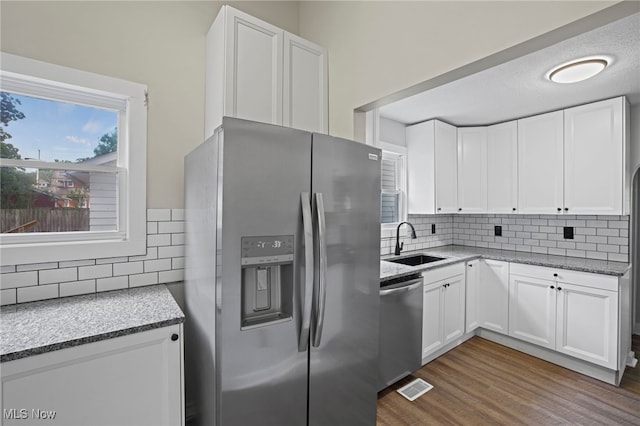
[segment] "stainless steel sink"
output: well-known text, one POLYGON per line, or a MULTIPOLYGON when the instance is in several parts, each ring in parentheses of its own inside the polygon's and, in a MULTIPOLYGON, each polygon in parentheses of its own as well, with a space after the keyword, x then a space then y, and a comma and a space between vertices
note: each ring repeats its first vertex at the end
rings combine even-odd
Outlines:
POLYGON ((414 266, 425 264, 438 261, 445 259, 443 258, 434 256, 422 255, 415 255, 396 259, 385 259, 390 262, 403 264, 407 265, 414 266))

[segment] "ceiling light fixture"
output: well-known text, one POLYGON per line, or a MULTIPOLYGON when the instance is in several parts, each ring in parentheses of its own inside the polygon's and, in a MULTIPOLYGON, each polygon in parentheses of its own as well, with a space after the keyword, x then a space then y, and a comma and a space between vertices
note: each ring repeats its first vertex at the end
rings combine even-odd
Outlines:
POLYGON ((548 79, 554 82, 563 84, 568 83, 573 83, 585 80, 594 76, 599 73, 607 67, 609 63, 607 59, 600 57, 594 58, 584 58, 561 65, 551 70, 547 75, 548 79))

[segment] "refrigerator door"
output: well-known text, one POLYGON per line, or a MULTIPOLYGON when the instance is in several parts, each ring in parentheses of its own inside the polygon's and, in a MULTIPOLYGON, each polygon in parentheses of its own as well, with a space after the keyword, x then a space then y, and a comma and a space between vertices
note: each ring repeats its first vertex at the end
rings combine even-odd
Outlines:
POLYGON ((316 250, 316 279, 312 333, 309 373, 309 425, 371 425, 376 423, 378 330, 379 302, 380 190, 380 151, 376 148, 355 142, 313 133, 312 175, 312 191, 315 204, 316 234, 324 209, 325 235, 316 235, 317 245, 326 244, 326 274, 323 278, 322 250, 316 250))
POLYGON ((307 417, 307 390, 308 344, 299 345, 302 324, 301 307, 305 295, 302 290, 305 277, 305 251, 313 248, 304 246, 305 235, 302 220, 302 201, 310 190, 311 133, 236 119, 224 118, 221 150, 223 157, 221 174, 222 200, 221 243, 218 254, 222 268, 218 269, 217 328, 217 349, 220 355, 217 372, 220 388, 217 404, 217 425, 305 425, 307 417))

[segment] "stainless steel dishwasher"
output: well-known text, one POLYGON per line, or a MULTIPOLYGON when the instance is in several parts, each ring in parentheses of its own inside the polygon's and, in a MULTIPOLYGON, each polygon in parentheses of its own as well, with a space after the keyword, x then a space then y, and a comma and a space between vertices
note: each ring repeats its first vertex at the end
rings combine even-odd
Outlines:
POLYGON ((380 294, 379 356, 378 392, 379 391, 421 368, 423 300, 423 280, 420 274, 394 279, 381 283, 380 294))

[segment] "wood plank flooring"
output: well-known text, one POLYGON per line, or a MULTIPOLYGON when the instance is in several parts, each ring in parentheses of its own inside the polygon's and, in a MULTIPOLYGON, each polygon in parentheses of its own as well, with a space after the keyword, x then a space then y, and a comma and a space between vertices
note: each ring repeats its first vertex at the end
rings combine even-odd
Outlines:
MULTIPOLYGON (((422 425, 590 425, 640 425, 640 365, 633 369, 627 368, 620 387, 616 387, 478 337, 473 338, 426 365, 422 369, 378 394, 377 426, 422 425), (415 378, 421 378, 435 387, 411 403, 395 391, 415 378)), ((637 359, 640 354, 640 336, 634 336, 633 345, 637 359)))

